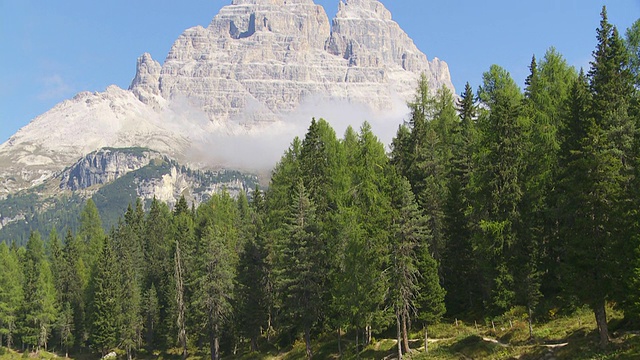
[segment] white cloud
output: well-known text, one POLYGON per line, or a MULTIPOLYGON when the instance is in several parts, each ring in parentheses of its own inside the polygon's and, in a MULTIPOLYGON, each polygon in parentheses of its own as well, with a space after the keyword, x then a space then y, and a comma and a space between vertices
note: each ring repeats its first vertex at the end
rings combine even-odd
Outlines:
POLYGON ((196 164, 214 166, 265 173, 272 169, 296 136, 304 137, 312 118, 322 118, 329 122, 336 132, 337 138, 342 138, 347 127, 352 126, 357 132, 365 121, 370 123, 374 132, 383 143, 388 146, 395 135, 399 125, 407 118, 408 112, 406 105, 399 97, 392 109, 385 111, 374 111, 365 105, 352 103, 342 100, 321 100, 309 97, 294 112, 282 115, 280 121, 270 122, 249 127, 239 122, 231 120, 223 124, 208 121, 207 117, 202 111, 186 101, 174 101, 170 106, 171 110, 164 117, 169 128, 186 136, 191 142, 185 156, 196 164))
POLYGON ((39 100, 56 100, 67 97, 73 92, 73 88, 58 74, 53 74, 53 75, 45 77, 41 80, 42 86, 42 90, 37 96, 39 100))

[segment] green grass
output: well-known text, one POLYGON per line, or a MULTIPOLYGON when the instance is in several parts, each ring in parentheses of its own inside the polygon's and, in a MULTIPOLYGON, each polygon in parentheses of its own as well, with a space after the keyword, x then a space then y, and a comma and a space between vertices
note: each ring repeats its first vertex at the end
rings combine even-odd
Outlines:
MULTIPOLYGON (((429 354, 424 354, 424 332, 418 328, 411 335, 411 360, 430 359, 442 360, 457 359, 486 359, 490 360, 509 359, 532 360, 544 359, 611 360, 617 359, 624 360, 640 359, 640 335, 617 329, 609 347, 605 349, 599 348, 595 322, 592 312, 587 309, 581 309, 569 316, 556 316, 544 324, 534 324, 534 340, 529 339, 528 324, 522 318, 504 317, 495 322, 495 333, 491 324, 481 324, 458 322, 457 326, 450 322, 429 327, 429 354)), ((318 337, 312 344, 315 359, 394 359, 397 351, 395 339, 379 339, 356 354, 354 334, 343 334, 342 341, 343 357, 339 358, 337 334, 332 333, 318 337)), ((271 344, 263 342, 259 353, 247 353, 223 357, 229 360, 302 360, 306 358, 304 341, 298 341, 288 348, 280 349, 271 344)), ((166 353, 141 355, 137 359, 180 359, 180 353, 177 349, 166 353)), ((0 360, 15 360, 23 358, 23 354, 0 347, 0 360)), ((608 311, 612 330, 622 318, 622 313, 609 308, 608 311)), ((55 358, 55 354, 44 352, 37 354, 27 354, 27 358, 47 360, 55 358)), ((208 359, 207 354, 192 354, 189 360, 208 359)), ((74 360, 95 359, 86 353, 84 357, 74 357, 74 360)))

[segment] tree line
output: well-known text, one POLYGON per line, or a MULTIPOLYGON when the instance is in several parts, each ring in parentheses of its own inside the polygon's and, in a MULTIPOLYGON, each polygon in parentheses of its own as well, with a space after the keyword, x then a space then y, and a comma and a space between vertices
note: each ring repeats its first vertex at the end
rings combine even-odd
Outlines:
POLYGON ((95 205, 90 200, 80 215, 78 231, 58 235, 54 228, 45 244, 37 232, 32 233, 25 248, 0 243, 0 345, 17 348, 107 352, 118 347, 131 358, 138 353, 179 347, 184 358, 195 352, 208 353, 215 360, 223 354, 261 350, 266 344, 284 348, 301 338, 309 358, 313 356, 311 340, 318 335, 336 333, 338 352, 353 351, 342 342, 342 335, 354 336, 356 351, 376 334, 393 333, 397 337, 399 358, 408 351, 411 328, 425 331, 444 316, 487 321, 518 308, 533 326, 551 313, 568 312, 585 305, 593 310, 603 347, 609 342, 606 307, 610 303, 624 310, 627 326, 640 326, 640 217, 640 132, 640 75, 640 21, 628 30, 624 39, 609 22, 604 8, 592 62, 587 73, 571 68, 558 52, 551 48, 539 62, 534 56, 523 92, 505 69, 494 64, 483 76, 483 82, 475 95, 469 83, 459 98, 445 88, 431 90, 424 75, 409 106, 410 119, 398 129, 389 152, 365 122, 358 131, 348 128, 341 139, 325 120, 313 120, 304 138, 295 138, 275 168, 267 191, 256 189, 235 199, 222 192, 196 208, 182 198, 173 209, 155 200, 145 212, 140 201, 130 206, 116 227, 105 233, 95 205))

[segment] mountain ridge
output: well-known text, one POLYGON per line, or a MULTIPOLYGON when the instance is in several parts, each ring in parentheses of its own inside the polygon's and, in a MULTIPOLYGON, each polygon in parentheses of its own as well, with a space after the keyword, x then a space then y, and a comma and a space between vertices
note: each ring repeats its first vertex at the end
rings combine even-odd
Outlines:
POLYGON ((341 0, 331 26, 324 8, 310 0, 233 0, 230 5, 224 6, 206 28, 199 26, 185 30, 174 43, 162 65, 145 52, 137 61, 136 73, 127 91, 112 85, 100 93, 84 92, 62 102, 33 120, 0 146, 0 196, 38 185, 90 152, 105 147, 147 147, 195 167, 211 167, 230 166, 216 152, 229 150, 216 147, 227 136, 251 136, 263 142, 263 151, 283 152, 286 143, 271 146, 268 139, 258 139, 279 131, 291 131, 310 120, 302 109, 306 103, 314 103, 315 109, 328 108, 337 103, 341 106, 368 109, 356 122, 383 114, 405 111, 404 104, 413 93, 418 76, 425 72, 433 89, 445 86, 454 91, 446 63, 436 58, 430 61, 392 18, 391 13, 377 0, 341 0), (206 153, 202 161, 192 161, 195 150, 206 153), (295 124, 282 123, 284 118, 295 124))

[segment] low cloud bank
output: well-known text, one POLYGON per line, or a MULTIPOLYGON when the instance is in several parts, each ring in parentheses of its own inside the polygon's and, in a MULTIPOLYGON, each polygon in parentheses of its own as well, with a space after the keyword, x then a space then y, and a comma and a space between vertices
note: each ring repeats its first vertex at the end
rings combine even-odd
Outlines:
POLYGON ((370 123, 374 132, 383 143, 388 146, 395 135, 400 124, 408 118, 408 110, 404 101, 398 97, 393 103, 390 109, 385 111, 375 111, 362 104, 355 104, 340 100, 330 100, 315 98, 308 98, 293 112, 282 115, 278 121, 250 125, 237 121, 218 122, 209 120, 206 114, 197 106, 184 99, 174 99, 162 116, 169 130, 184 137, 189 143, 184 155, 190 162, 202 166, 209 166, 249 171, 267 175, 279 160, 296 136, 304 137, 312 118, 322 118, 329 122, 336 132, 338 138, 342 138, 348 126, 353 127, 357 132, 365 121, 370 123))

